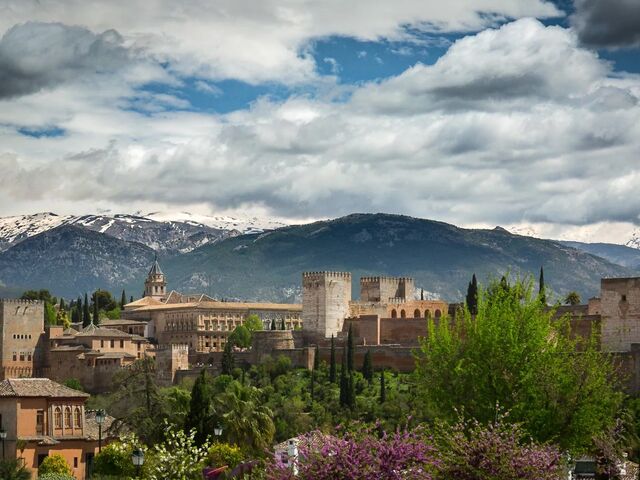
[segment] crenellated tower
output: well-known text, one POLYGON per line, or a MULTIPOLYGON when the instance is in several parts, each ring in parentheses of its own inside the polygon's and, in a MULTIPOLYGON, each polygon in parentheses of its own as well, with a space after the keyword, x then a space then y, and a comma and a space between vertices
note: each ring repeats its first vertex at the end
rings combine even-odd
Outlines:
POLYGON ((302 274, 303 298, 303 306, 302 311, 303 329, 308 332, 324 338, 336 335, 341 332, 344 320, 349 314, 349 303, 351 299, 351 273, 345 272, 306 272, 302 274))

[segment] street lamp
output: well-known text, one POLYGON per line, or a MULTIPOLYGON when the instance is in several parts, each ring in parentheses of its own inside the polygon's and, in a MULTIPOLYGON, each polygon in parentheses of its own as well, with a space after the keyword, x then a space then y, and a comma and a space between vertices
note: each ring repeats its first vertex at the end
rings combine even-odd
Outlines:
POLYGON ((2 442, 2 455, 3 461, 5 458, 5 440, 7 436, 7 432, 3 429, 0 429, 0 439, 2 442))
POLYGON ((106 418, 106 412, 102 409, 96 410, 96 414, 95 418, 98 425, 99 435, 99 453, 101 452, 102 440, 102 426, 106 418))
POLYGON ((215 427, 214 428, 214 434, 217 439, 222 435, 222 430, 223 432, 222 426, 218 425, 215 427))
POLYGON ((140 475, 140 471, 141 467, 144 463, 144 453, 140 448, 136 448, 132 453, 132 461, 133 463, 136 468, 136 476, 139 477, 140 475))

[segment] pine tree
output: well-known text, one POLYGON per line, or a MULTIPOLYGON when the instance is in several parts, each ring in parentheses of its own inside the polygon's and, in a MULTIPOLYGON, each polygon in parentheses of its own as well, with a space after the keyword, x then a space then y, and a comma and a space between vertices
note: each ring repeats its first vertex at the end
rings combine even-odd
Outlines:
POLYGON ((354 347, 353 343, 352 324, 350 324, 348 332, 347 343, 347 366, 348 372, 352 372, 354 368, 354 347))
POLYGON ((211 379, 203 368, 192 388, 189 411, 185 419, 185 429, 188 433, 191 429, 196 429, 195 440, 200 446, 206 442, 211 421, 211 401, 212 397, 211 386, 211 379))
POLYGON ((232 343, 234 342, 228 340, 225 345, 223 352, 221 364, 221 373, 225 375, 231 375, 234 368, 234 359, 232 349, 232 343))
POLYGON ((88 297, 86 293, 85 292, 83 307, 83 327, 88 327, 91 323, 91 319, 89 307, 88 297))
POLYGON ((385 379, 385 375, 384 370, 381 370, 380 377, 380 390, 379 403, 383 404, 386 400, 386 392, 385 379))
POLYGON ((134 300, 133 296, 130 296, 130 302, 131 304, 134 300))
POLYGON ((335 339, 332 333, 331 339, 330 362, 330 366, 329 379, 331 383, 336 383, 336 362, 335 339))
POLYGON ((278 328, 276 328, 276 324, 275 319, 272 319, 271 324, 270 330, 274 331, 278 328))
POLYGON ((99 308, 97 299, 97 295, 94 300, 93 303, 93 324, 97 326, 100 322, 99 315, 99 308))
POLYGON ((61 310, 65 310, 65 303, 63 298, 62 297, 60 298, 59 309, 61 310))
POLYGON ((466 302, 469 312, 473 315, 477 315, 478 299, 478 289, 477 280, 474 272, 471 282, 469 282, 468 287, 466 298, 466 302))
POLYGON ((281 330, 286 330, 286 327, 284 318, 282 318, 281 321, 281 330))
POLYGON ((364 378, 370 383, 373 381, 373 368, 370 349, 365 354, 363 363, 362 372, 364 378))
POLYGON ((539 287, 539 298, 542 304, 545 305, 547 304, 546 293, 545 285, 544 280, 544 276, 543 267, 540 268, 539 287))
POLYGON ((120 308, 123 309, 124 309, 124 305, 126 304, 126 296, 125 291, 123 288, 122 292, 120 304, 120 308))
POLYGON ((348 370, 347 357, 347 350, 346 346, 343 347, 342 362, 340 377, 340 406, 347 406, 349 400, 348 396, 349 386, 349 382, 347 370, 348 370))

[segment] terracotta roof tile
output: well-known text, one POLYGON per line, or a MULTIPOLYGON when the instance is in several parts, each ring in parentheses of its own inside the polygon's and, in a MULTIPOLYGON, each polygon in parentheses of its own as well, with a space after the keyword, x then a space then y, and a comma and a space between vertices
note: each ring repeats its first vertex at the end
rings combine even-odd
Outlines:
POLYGON ((73 398, 78 397, 85 398, 90 396, 89 394, 75 390, 45 378, 21 378, 17 379, 6 379, 0 383, 0 397, 28 397, 73 398))

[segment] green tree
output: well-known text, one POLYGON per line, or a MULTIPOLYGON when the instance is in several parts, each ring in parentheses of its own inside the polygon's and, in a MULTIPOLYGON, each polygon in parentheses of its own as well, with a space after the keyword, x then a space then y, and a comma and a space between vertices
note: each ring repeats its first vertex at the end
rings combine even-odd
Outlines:
POLYGON ((475 273, 474 273, 468 287, 466 298, 466 302, 469 312, 473 315, 477 314, 477 308, 478 302, 477 298, 478 294, 478 288, 477 279, 475 273))
POLYGON ((372 362, 371 353, 368 349, 364 357, 362 371, 362 375, 370 384, 373 380, 373 366, 372 362))
POLYGON ((203 367, 192 389, 189 411, 185 420, 185 431, 195 431, 194 441, 198 445, 206 444, 209 433, 212 429, 212 394, 211 379, 203 367))
POLYGON ((126 296, 124 288, 122 291, 120 303, 120 309, 124 310, 123 309, 127 302, 126 301, 126 296))
POLYGON ((86 292, 84 296, 83 311, 83 317, 82 321, 83 323, 83 327, 88 327, 91 323, 91 319, 90 310, 87 293, 86 292))
POLYGON ((70 327, 71 323, 69 319, 65 310, 61 309, 60 309, 56 312, 55 317, 55 325, 59 325, 66 329, 70 327))
POLYGON ((102 447, 104 448, 94 457, 93 474, 101 475, 119 478, 134 478, 136 471, 131 459, 134 448, 133 445, 123 442, 114 442, 102 447))
POLYGON ((271 324, 270 329, 273 331, 277 329, 276 326, 275 318, 274 317, 271 321, 271 324))
POLYGON ((65 299, 61 297, 59 301, 59 309, 61 310, 65 310, 66 308, 64 300, 65 299))
POLYGON ((380 370, 380 388, 379 399, 379 403, 382 404, 386 402, 386 391, 385 378, 385 374, 384 370, 380 370))
POLYGON ((568 293, 564 300, 564 303, 568 305, 573 305, 571 306, 579 305, 581 302, 581 298, 580 296, 577 292, 573 291, 569 293, 568 293))
POLYGON ((62 383, 69 388, 79 391, 83 392, 85 391, 82 385, 78 379, 74 378, 69 378, 62 383))
POLYGON ((315 345, 314 352, 314 358, 313 369, 314 371, 319 369, 320 365, 320 354, 318 345, 315 345))
POLYGON ((206 462, 208 466, 216 467, 227 466, 232 469, 236 467, 238 464, 242 463, 245 457, 241 449, 237 446, 221 442, 212 444, 207 453, 206 462))
POLYGON ((245 318, 244 325, 251 333, 263 330, 263 323, 259 316, 255 314, 250 314, 245 318))
POLYGON ((343 349, 341 369, 340 376, 340 405, 343 407, 349 405, 349 393, 350 388, 349 383, 349 373, 347 359, 347 347, 345 345, 343 349))
POLYGON ((99 309, 99 303, 94 301, 93 304, 93 311, 92 320, 93 324, 97 326, 98 325, 100 324, 99 309))
POLYGON ((223 375, 231 375, 234 368, 234 363, 235 365, 232 349, 233 343, 229 338, 225 345, 223 352, 221 363, 221 371, 223 375))
POLYGON ((349 327, 347 339, 347 368, 350 373, 354 370, 354 345, 352 328, 352 324, 350 324, 349 327))
POLYGON ((216 412, 222 414, 226 438, 240 447, 261 455, 271 444, 275 433, 275 426, 273 422, 273 411, 260 401, 260 391, 254 387, 245 387, 234 381, 223 395, 219 396, 216 412))
POLYGON ((23 293, 20 298, 24 300, 40 300, 48 303, 53 304, 57 303, 49 291, 50 290, 42 289, 40 290, 28 290, 23 293))
POLYGON ((329 379, 331 383, 336 383, 336 362, 335 339, 333 333, 331 337, 330 361, 330 366, 329 379))
POLYGON ((251 347, 252 335, 250 331, 243 325, 238 325, 234 330, 229 337, 229 341, 233 343, 236 346, 242 348, 247 348, 251 347))
POLYGON ((63 456, 59 454, 53 454, 46 457, 38 468, 38 474, 42 476, 50 474, 72 475, 72 471, 63 456))
POLYGON ((539 299, 542 304, 545 305, 547 304, 546 291, 544 279, 544 274, 543 267, 540 268, 539 283, 539 299))
POLYGON ((156 480, 162 479, 193 480, 202 479, 202 470, 205 464, 209 448, 209 444, 198 445, 194 440, 195 432, 187 433, 167 423, 165 427, 166 433, 164 441, 153 446, 150 464, 148 468, 150 478, 156 480))
POLYGON ((45 324, 48 325, 56 325, 57 323, 56 324, 57 313, 55 307, 50 303, 46 302, 44 303, 45 317, 45 324))
POLYGON ((456 407, 484 424, 495 417, 498 405, 509 411, 511 420, 522 423, 529 433, 539 442, 556 441, 564 448, 576 450, 586 446, 595 433, 603 430, 614 421, 623 397, 619 392, 613 364, 609 356, 599 351, 596 339, 572 339, 568 333, 568 321, 554 319, 554 314, 534 295, 531 281, 519 282, 507 289, 503 284, 492 284, 487 291, 479 291, 478 315, 472 317, 468 311, 461 312, 455 322, 441 321, 437 326, 431 320, 417 362, 419 395, 423 404, 420 410, 432 416, 453 418, 456 407))
POLYGON ((31 474, 29 470, 23 465, 23 460, 15 459, 4 459, 0 461, 0 478, 4 480, 31 480, 31 474))
MULTIPOLYGON (((108 311, 115 309, 118 306, 116 301, 110 292, 102 289, 97 289, 92 295, 91 300, 94 305, 97 304, 97 310, 108 311)), ((95 306, 94 309, 95 312, 95 306)))

